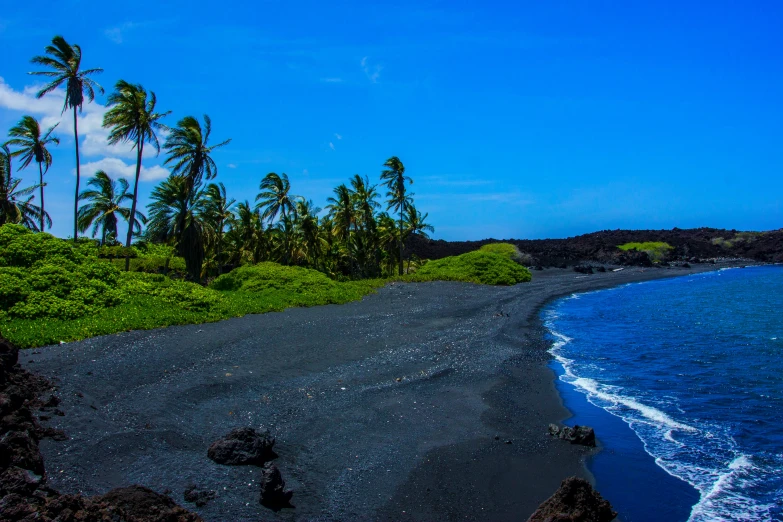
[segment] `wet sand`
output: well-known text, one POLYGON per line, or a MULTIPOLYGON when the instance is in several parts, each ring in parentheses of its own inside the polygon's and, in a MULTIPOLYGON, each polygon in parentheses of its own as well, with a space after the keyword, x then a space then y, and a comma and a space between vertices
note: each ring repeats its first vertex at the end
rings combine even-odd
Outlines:
POLYGON ((40 443, 51 485, 64 493, 96 494, 135 483, 166 493, 207 520, 524 520, 568 475, 588 476, 582 461, 588 449, 571 446, 547 436, 547 425, 569 417, 555 390, 539 310, 555 297, 622 284, 715 269, 715 264, 689 269, 631 269, 586 275, 556 268, 535 273, 532 283, 502 288, 455 283, 392 284, 358 302, 250 316, 214 323, 123 333, 21 353, 23 366, 57 382, 64 414, 44 423, 64 430, 71 438, 63 443, 47 440, 40 443), (275 513, 259 505, 258 468, 220 466, 207 459, 208 444, 236 426, 267 426, 277 438, 275 462, 294 493, 293 508, 275 513), (183 492, 189 484, 217 491, 218 497, 200 509, 183 501, 183 492))

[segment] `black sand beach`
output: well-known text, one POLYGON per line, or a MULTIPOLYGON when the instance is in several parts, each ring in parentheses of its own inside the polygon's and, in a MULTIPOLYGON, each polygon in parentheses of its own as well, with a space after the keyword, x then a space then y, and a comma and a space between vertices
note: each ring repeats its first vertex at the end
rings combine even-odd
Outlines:
POLYGON ((689 269, 630 269, 588 275, 557 269, 535 272, 533 283, 501 288, 457 283, 393 284, 358 302, 251 316, 214 323, 119 334, 25 352, 19 357, 25 368, 55 381, 64 414, 44 423, 64 430, 71 438, 63 443, 45 439, 41 445, 51 486, 63 492, 95 494, 137 482, 164 493, 209 521, 299 519, 523 520, 570 475, 587 476, 581 459, 588 450, 549 438, 546 425, 569 417, 555 391, 538 310, 554 297, 626 283, 715 269, 715 264, 689 269), (259 505, 258 467, 223 467, 206 458, 209 444, 236 426, 267 426, 277 438, 275 463, 294 492, 293 508, 275 513, 259 505), (200 509, 182 499, 188 483, 218 492, 216 498, 200 509))

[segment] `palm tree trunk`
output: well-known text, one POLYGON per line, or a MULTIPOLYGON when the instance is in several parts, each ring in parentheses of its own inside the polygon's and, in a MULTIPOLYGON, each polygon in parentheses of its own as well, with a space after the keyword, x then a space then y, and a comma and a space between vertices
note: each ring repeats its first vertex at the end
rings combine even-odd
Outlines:
POLYGON ((74 243, 78 238, 78 203, 79 199, 80 177, 79 141, 78 135, 77 112, 77 107, 73 105, 73 114, 74 130, 75 142, 76 164, 76 187, 74 213, 74 243))
POLYGON ((41 208, 40 221, 40 231, 43 232, 44 230, 44 218, 45 214, 44 203, 44 197, 43 178, 42 165, 39 161, 39 177, 40 191, 41 203, 40 210, 41 208))
POLYGON ((218 276, 222 274, 221 250, 223 223, 223 219, 221 218, 218 224, 218 233, 217 242, 216 255, 218 267, 218 276))
POLYGON ((399 227, 399 275, 402 276, 403 274, 403 236, 402 232, 403 222, 403 213, 401 208, 400 214, 399 227))
POLYGON ((137 147, 137 163, 136 168, 134 189, 130 217, 128 223, 128 231, 126 241, 125 271, 128 272, 130 263, 130 249, 133 232, 137 202, 138 187, 143 150, 143 145, 144 143, 140 136, 136 143, 137 147))

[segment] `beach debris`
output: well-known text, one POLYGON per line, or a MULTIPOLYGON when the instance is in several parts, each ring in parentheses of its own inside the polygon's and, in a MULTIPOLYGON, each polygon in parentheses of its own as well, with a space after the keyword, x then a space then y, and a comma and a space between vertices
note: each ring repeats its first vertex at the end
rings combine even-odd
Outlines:
POLYGON ((279 510, 286 507, 291 507, 290 501, 293 495, 293 491, 285 489, 285 483, 279 470, 274 464, 270 462, 264 465, 262 470, 260 496, 260 503, 264 506, 275 511, 279 510))
POLYGON ((586 426, 575 425, 574 427, 570 427, 566 426, 561 428, 554 424, 550 424, 548 430, 550 435, 568 441, 572 444, 576 444, 593 447, 596 445, 595 438, 595 434, 593 428, 586 426))
POLYGON ((194 503, 197 507, 201 507, 207 504, 211 500, 217 497, 215 490, 210 490, 202 489, 193 484, 189 484, 185 490, 183 495, 185 502, 194 503))
POLYGON ((277 457, 273 449, 275 438, 271 436, 269 430, 263 429, 258 431, 250 427, 240 427, 232 430, 225 436, 212 443, 208 450, 208 457, 218 464, 233 465, 256 465, 261 466, 266 462, 277 457))
POLYGON ((586 480, 575 477, 564 479, 559 488, 550 498, 543 502, 529 518, 527 522, 611 522, 618 514, 612 508, 611 504, 600 495, 586 480))
POLYGON ((624 267, 619 267, 621 268, 617 268, 612 270, 613 272, 617 272, 621 271, 625 269, 624 267))

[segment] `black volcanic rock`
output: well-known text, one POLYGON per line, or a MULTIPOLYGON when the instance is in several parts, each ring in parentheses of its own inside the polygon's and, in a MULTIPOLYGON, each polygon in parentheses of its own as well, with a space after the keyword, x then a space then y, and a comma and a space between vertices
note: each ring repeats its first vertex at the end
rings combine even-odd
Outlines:
POLYGON ((216 492, 212 490, 201 489, 196 486, 191 484, 186 489, 184 492, 183 497, 186 502, 193 503, 198 507, 202 507, 217 496, 216 492))
POLYGON ((414 255, 421 259, 436 259, 461 254, 478 249, 485 244, 502 241, 514 244, 524 253, 530 254, 533 258, 533 265, 556 267, 564 265, 571 266, 590 262, 614 265, 652 266, 645 253, 619 251, 617 246, 631 242, 661 241, 670 244, 673 248, 666 260, 684 260, 693 263, 705 259, 724 257, 740 257, 765 262, 783 261, 783 229, 755 234, 750 234, 724 229, 700 228, 694 229, 651 230, 607 230, 564 239, 519 240, 513 239, 505 240, 487 239, 479 241, 450 242, 427 239, 412 234, 406 242, 404 257, 414 255))
POLYGON ((212 443, 208 450, 208 457, 217 463, 228 465, 262 465, 266 462, 277 457, 272 449, 276 441, 268 430, 258 431, 249 427, 241 427, 233 430, 223 437, 212 443))
POLYGON ((608 501, 602 498, 600 494, 594 490, 590 484, 582 478, 571 477, 564 480, 559 488, 550 498, 543 502, 533 514, 528 518, 528 522, 611 522, 617 515, 608 501))
POLYGON ((554 424, 550 424, 548 430, 550 435, 554 436, 567 441, 573 444, 595 447, 595 434, 593 428, 586 426, 575 425, 574 427, 569 427, 567 426, 560 428, 554 424))
POLYGON ((164 520, 170 522, 201 522, 197 515, 182 508, 169 498, 139 486, 115 489, 102 496, 62 495, 48 486, 42 457, 39 450, 39 440, 45 436, 61 440, 66 436, 59 430, 40 427, 31 411, 55 407, 60 400, 52 394, 53 388, 46 380, 22 369, 17 365, 18 349, 0 336, 0 520, 34 520, 42 522, 67 521, 103 521, 150 522, 164 520), (43 401, 38 398, 46 394, 47 398, 43 401))
POLYGON ((276 466, 271 463, 267 463, 262 470, 260 498, 260 503, 266 507, 276 511, 285 507, 290 507, 290 501, 294 492, 285 489, 285 483, 280 472, 276 466))

